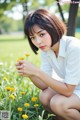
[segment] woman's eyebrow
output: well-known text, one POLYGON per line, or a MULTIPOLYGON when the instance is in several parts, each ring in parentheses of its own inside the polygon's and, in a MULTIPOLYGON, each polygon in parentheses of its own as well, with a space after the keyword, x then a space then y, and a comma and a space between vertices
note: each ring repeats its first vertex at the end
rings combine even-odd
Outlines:
POLYGON ((36 33, 44 32, 43 31, 45 30, 41 30, 37 32, 36 33))
MULTIPOLYGON (((33 32, 37 34, 38 34, 44 31, 45 30, 40 30, 37 32, 33 32)), ((30 37, 35 35, 33 34, 31 34, 30 37)))

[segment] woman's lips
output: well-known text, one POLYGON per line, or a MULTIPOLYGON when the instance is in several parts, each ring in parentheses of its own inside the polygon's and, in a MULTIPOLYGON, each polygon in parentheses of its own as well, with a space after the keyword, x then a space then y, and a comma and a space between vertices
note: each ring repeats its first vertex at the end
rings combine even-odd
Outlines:
POLYGON ((45 49, 46 46, 40 46, 39 48, 41 49, 45 49))

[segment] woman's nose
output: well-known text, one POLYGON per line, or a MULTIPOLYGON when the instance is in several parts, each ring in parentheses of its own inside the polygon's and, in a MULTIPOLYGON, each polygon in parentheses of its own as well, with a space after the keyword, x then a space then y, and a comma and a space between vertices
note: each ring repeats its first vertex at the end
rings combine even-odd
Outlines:
POLYGON ((40 38, 37 38, 36 41, 39 45, 41 42, 42 42, 40 38))

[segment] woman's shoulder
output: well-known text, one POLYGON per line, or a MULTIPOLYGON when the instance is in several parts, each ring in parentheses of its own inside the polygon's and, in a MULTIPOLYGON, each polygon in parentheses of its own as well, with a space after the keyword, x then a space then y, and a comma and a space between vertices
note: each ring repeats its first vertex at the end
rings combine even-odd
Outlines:
POLYGON ((74 48, 79 47, 80 49, 80 39, 77 38, 72 36, 63 36, 62 39, 65 40, 67 46, 71 48, 76 47, 74 48))
POLYGON ((80 42, 80 39, 76 37, 72 36, 69 36, 65 35, 61 38, 64 40, 67 40, 69 42, 73 42, 75 41, 78 42, 76 41, 80 42))
POLYGON ((66 50, 65 48, 66 52, 66 55, 70 55, 70 54, 74 55, 75 54, 76 55, 77 53, 80 57, 80 40, 78 38, 70 36, 65 36, 66 42, 66 50))

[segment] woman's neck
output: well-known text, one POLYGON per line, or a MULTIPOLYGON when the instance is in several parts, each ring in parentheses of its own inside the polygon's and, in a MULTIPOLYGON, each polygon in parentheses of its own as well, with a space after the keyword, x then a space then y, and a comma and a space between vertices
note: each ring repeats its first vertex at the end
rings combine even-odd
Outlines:
POLYGON ((51 47, 51 48, 54 52, 56 56, 57 57, 58 57, 59 47, 60 42, 57 42, 56 44, 51 47))

